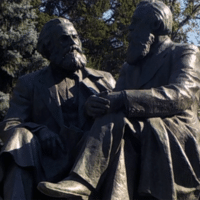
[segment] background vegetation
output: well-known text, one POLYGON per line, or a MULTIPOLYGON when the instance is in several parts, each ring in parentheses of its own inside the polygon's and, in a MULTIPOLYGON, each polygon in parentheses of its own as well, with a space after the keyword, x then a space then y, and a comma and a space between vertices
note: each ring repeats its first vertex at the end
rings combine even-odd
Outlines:
MULTIPOLYGON (((130 23, 132 14, 140 0, 1 0, 0 3, 0 122, 5 115, 9 105, 8 103, 10 94, 11 94, 16 81, 19 76, 39 69, 48 65, 48 61, 42 58, 42 56, 37 52, 36 47, 38 35, 43 25, 51 19, 60 16, 65 17, 72 21, 77 30, 82 41, 85 53, 88 59, 88 67, 99 69, 111 72, 117 78, 119 69, 125 60, 128 43, 127 40, 128 26, 130 23)), ((192 32, 199 33, 200 9, 200 5, 199 0, 163 0, 170 8, 174 16, 173 31, 171 36, 173 41, 180 42, 187 42, 191 43, 189 40, 188 34, 192 32)))

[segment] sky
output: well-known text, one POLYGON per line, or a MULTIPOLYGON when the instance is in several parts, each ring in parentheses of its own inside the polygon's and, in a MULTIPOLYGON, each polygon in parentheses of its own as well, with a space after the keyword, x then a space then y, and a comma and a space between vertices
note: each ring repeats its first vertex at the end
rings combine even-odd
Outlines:
MULTIPOLYGON (((188 35, 189 39, 188 37, 188 43, 192 43, 197 46, 199 46, 200 44, 198 44, 198 42, 196 38, 199 38, 200 37, 197 32, 190 32, 188 35)), ((180 3, 182 7, 184 7, 183 0, 179 0, 180 3)))
POLYGON ((200 36, 197 35, 197 33, 190 33, 188 34, 189 38, 188 43, 192 43, 197 46, 199 46, 200 44, 199 45, 196 38, 199 37, 200 37, 200 36))

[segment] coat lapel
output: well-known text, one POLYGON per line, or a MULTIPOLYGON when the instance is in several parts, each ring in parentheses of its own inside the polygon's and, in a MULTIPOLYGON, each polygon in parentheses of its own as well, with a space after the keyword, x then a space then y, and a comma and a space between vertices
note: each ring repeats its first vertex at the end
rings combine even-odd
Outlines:
POLYGON ((83 78, 81 82, 80 80, 79 87, 79 123, 81 128, 85 123, 87 119, 85 115, 85 102, 87 101, 88 97, 92 95, 96 95, 102 91, 107 90, 108 88, 108 87, 102 80, 103 76, 95 70, 94 70, 86 68, 83 71, 83 78))
POLYGON ((46 105, 55 119, 61 128, 63 125, 63 118, 62 114, 61 107, 60 99, 58 93, 57 85, 56 85, 52 75, 52 71, 51 71, 50 67, 48 67, 39 78, 39 80, 37 86, 38 89, 40 93, 40 95, 46 105))
MULTIPOLYGON (((82 70, 82 80, 80 80, 79 85, 79 109, 78 109, 80 129, 83 126, 87 119, 85 115, 84 106, 85 108, 85 103, 89 96, 97 94, 101 91, 108 89, 108 85, 106 85, 102 79, 103 79, 103 75, 95 70, 94 70, 86 68, 82 70)), ((38 83, 36 84, 38 89, 40 93, 40 95, 46 105, 55 119, 60 126, 61 127, 63 126, 64 122, 62 114, 60 99, 58 93, 57 85, 55 83, 54 79, 52 75, 52 72, 50 67, 48 67, 48 68, 44 70, 39 79, 38 83)))
POLYGON ((171 40, 169 39, 167 39, 159 48, 158 52, 153 56, 146 60, 146 61, 142 67, 142 72, 137 84, 137 88, 140 88, 145 84, 150 81, 159 69, 164 63, 166 60, 167 53, 169 56, 169 52, 170 48, 168 48, 171 44, 171 40))

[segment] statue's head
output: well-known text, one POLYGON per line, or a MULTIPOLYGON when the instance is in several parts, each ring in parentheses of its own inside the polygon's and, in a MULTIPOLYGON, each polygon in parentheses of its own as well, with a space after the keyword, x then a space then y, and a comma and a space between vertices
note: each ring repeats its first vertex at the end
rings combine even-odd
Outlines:
POLYGON ((37 48, 40 53, 51 62, 51 65, 55 67, 60 67, 69 71, 75 71, 80 68, 85 67, 87 61, 85 56, 82 51, 82 45, 77 33, 72 23, 68 20, 64 18, 56 18, 58 19, 53 19, 46 23, 42 29, 42 30, 39 37, 38 42, 37 48))
POLYGON ((145 0, 140 2, 137 6, 135 11, 133 15, 131 24, 129 28, 130 31, 129 36, 129 46, 127 54, 127 62, 130 64, 134 64, 139 60, 146 56, 149 53, 151 45, 153 44, 156 39, 156 37, 169 35, 171 33, 172 29, 172 14, 168 6, 167 6, 162 2, 158 0, 145 0))

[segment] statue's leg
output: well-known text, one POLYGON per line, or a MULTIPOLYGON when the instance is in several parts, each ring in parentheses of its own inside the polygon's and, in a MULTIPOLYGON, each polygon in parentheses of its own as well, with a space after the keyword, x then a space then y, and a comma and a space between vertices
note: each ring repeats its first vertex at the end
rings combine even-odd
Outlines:
POLYGON ((31 200, 33 196, 33 174, 32 170, 29 169, 31 168, 24 168, 20 167, 16 164, 13 162, 12 162, 6 171, 6 175, 3 182, 4 182, 3 187, 4 199, 7 200, 18 200, 16 199, 25 200, 31 200))
MULTIPOLYGON (((109 114, 95 120, 95 121, 90 131, 86 136, 84 145, 83 145, 79 155, 76 159, 75 164, 71 172, 69 177, 57 183, 42 182, 38 185, 38 189, 45 194, 49 196, 69 198, 70 197, 77 197, 81 196, 83 200, 84 195, 88 200, 88 197, 96 193, 101 184, 104 180, 109 174, 108 170, 112 163, 121 164, 120 166, 124 168, 123 161, 117 161, 125 158, 119 156, 123 142, 123 140, 126 122, 124 113, 120 112, 120 113, 109 114)), ((118 174, 123 173, 127 170, 125 169, 119 170, 118 174)), ((126 190, 126 195, 129 195, 126 190)), ((135 141, 138 139, 134 137, 135 141)), ((96 199, 95 197, 91 199, 96 199)))
POLYGON ((86 142, 79 156, 72 172, 79 175, 83 179, 89 183, 93 188, 97 188, 97 185, 102 182, 106 175, 107 170, 111 163, 112 163, 121 147, 123 136, 124 138, 125 122, 125 117, 124 113, 120 112, 106 115, 100 118, 96 119, 91 129, 89 134, 86 139, 86 142))

